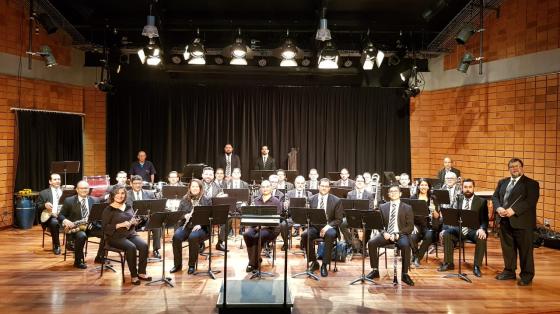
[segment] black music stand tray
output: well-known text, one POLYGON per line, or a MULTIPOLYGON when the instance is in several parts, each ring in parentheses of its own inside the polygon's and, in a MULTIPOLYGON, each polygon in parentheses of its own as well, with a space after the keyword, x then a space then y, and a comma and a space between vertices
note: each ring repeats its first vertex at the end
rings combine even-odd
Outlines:
POLYGON ((66 186, 67 173, 75 174, 80 172, 80 161, 55 161, 51 162, 51 173, 63 173, 64 175, 64 185, 62 186, 66 186))
MULTIPOLYGON (((165 231, 166 225, 174 224, 182 218, 186 213, 186 211, 182 211, 170 212, 162 211, 164 212, 156 212, 150 215, 148 226, 149 229, 161 228, 165 231)), ((157 283, 161 283, 166 284, 172 287, 175 286, 171 283, 172 277, 165 277, 165 232, 161 232, 163 249, 162 264, 162 277, 159 279, 150 282, 145 285, 152 285, 157 283)))
POLYGON ((360 210, 354 209, 345 209, 344 211, 347 219, 348 227, 353 228, 362 229, 363 234, 362 247, 362 271, 361 276, 351 282, 350 285, 352 285, 358 282, 364 283, 367 282, 377 284, 374 280, 370 279, 365 276, 365 256, 366 244, 365 229, 382 229, 383 227, 381 220, 381 215, 379 211, 360 210))
POLYGON ((183 178, 195 179, 202 179, 202 176, 203 168, 207 166, 206 164, 202 163, 191 163, 193 164, 188 164, 183 167, 183 178))
MULTIPOLYGON (((137 200, 133 201, 133 209, 137 210, 136 216, 148 216, 155 213, 160 212, 164 212, 166 205, 166 199, 151 199, 147 200, 137 200)), ((143 228, 149 232, 153 229, 158 229, 162 226, 159 224, 154 227, 150 227, 150 222, 149 224, 150 219, 148 217, 148 224, 143 228)), ((163 259, 159 258, 148 257, 148 262, 159 262, 163 259)), ((150 241, 148 241, 148 249, 150 246, 150 241)))
POLYGON ((448 190, 435 189, 432 192, 434 203, 437 205, 446 205, 451 204, 451 202, 448 190))
POLYGON ((477 229, 480 225, 478 213, 469 210, 465 210, 453 208, 446 208, 442 209, 443 223, 452 226, 457 226, 459 229, 459 254, 458 273, 454 274, 448 274, 443 277, 446 278, 459 278, 467 282, 472 283, 472 281, 468 278, 466 273, 462 273, 462 252, 461 248, 463 244, 462 237, 463 239, 462 227, 467 227, 473 229, 477 229))
MULTIPOLYGON (((254 218, 259 218, 259 216, 271 216, 278 215, 276 206, 257 205, 259 206, 246 206, 242 207, 242 218, 247 218, 247 216, 254 218)), ((269 272, 265 272, 261 271, 261 265, 262 263, 260 258, 258 258, 257 263, 257 269, 249 279, 257 278, 261 279, 263 275, 264 276, 275 276, 269 272)), ((257 250, 259 257, 262 249, 262 234, 260 231, 262 229, 262 225, 259 225, 259 232, 259 236, 257 250)))
POLYGON ((334 187, 334 186, 330 188, 330 193, 342 199, 345 198, 347 198, 347 195, 352 189, 348 187, 334 187))
MULTIPOLYGON (((229 205, 229 214, 228 225, 230 220, 236 219, 240 219, 241 214, 237 206, 239 201, 235 196, 233 197, 229 194, 225 192, 225 190, 236 191, 242 190, 246 190, 248 195, 248 189, 224 189, 224 193, 228 195, 227 197, 216 197, 212 198, 212 205, 229 205)), ((242 249, 243 247, 243 242, 241 239, 239 248, 242 249)), ((235 230, 233 233, 234 243, 236 240, 235 230)), ((241 225, 238 231, 238 235, 241 235, 241 225)), ((234 226, 233 225, 233 229, 235 229, 234 226)))
POLYGON ((369 200, 361 200, 341 199, 341 205, 343 209, 350 209, 365 210, 369 210, 369 200))
MULTIPOLYGON (((197 206, 193 208, 193 214, 190 221, 194 225, 202 225, 200 226, 208 225, 210 228, 210 241, 208 257, 208 270, 203 272, 195 272, 194 275, 202 274, 207 275, 213 279, 217 279, 216 278, 215 274, 220 273, 220 270, 211 270, 212 254, 212 245, 213 239, 212 226, 225 224, 226 228, 225 232, 228 233, 228 228, 227 224, 229 211, 229 205, 214 205, 212 206, 197 206)), ((227 251, 227 236, 226 238, 226 253, 227 251)), ((227 259, 227 253, 223 255, 225 255, 227 259)))
POLYGON ((250 193, 248 188, 233 189, 233 188, 229 189, 225 188, 227 189, 223 189, 223 193, 228 195, 228 197, 236 198, 235 199, 236 201, 242 203, 249 204, 250 197, 250 193))
POLYGON ((272 170, 251 170, 250 175, 250 179, 251 181, 260 183, 261 182, 264 180, 268 180, 269 176, 276 173, 276 171, 272 170))
POLYGON ((162 197, 168 199, 180 199, 184 197, 188 192, 188 187, 186 186, 168 186, 164 185, 166 186, 162 186, 162 197))
MULTIPOLYGON (((292 218, 295 223, 307 226, 308 231, 311 225, 326 225, 327 223, 325 213, 322 209, 310 208, 304 208, 292 207, 291 212, 292 218)), ((319 277, 309 270, 309 260, 310 238, 308 233, 305 253, 306 255, 306 270, 291 276, 294 278, 301 275, 305 275, 318 281, 320 280, 319 277)))
POLYGON ((411 206, 413 211, 414 217, 414 223, 419 225, 426 226, 427 226, 427 218, 431 214, 426 201, 422 200, 405 198, 401 198, 401 201, 411 206))
POLYGON ((340 179, 341 179, 340 176, 340 172, 329 172, 328 171, 327 176, 330 181, 336 181, 340 179))

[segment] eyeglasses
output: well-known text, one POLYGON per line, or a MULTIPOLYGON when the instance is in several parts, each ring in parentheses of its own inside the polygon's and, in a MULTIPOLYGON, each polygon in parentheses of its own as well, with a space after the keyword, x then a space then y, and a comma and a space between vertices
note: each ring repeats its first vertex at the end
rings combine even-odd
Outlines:
POLYGON ((325 185, 319 185, 319 187, 325 188, 329 188, 331 186, 325 185))
POLYGON ((392 190, 388 191, 388 193, 398 193, 401 191, 397 190, 392 190))

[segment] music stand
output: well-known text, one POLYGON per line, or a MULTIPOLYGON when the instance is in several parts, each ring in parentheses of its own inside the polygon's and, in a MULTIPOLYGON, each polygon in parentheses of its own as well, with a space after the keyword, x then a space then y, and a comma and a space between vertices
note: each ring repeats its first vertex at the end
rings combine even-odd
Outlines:
POLYGON ((360 210, 352 209, 346 209, 344 210, 347 221, 349 227, 352 228, 362 229, 363 234, 362 247, 362 272, 360 277, 352 281, 349 285, 352 285, 358 282, 364 283, 367 282, 375 284, 377 283, 374 280, 370 279, 365 276, 365 258, 366 242, 365 229, 382 229, 383 227, 381 221, 381 215, 379 211, 360 210))
MULTIPOLYGON (((278 216, 278 220, 280 218, 277 211, 279 209, 275 206, 258 205, 260 206, 242 206, 242 219, 252 218, 256 219, 273 216, 278 216)), ((269 272, 265 272, 261 271, 261 260, 262 259, 258 258, 257 263, 257 269, 249 279, 257 278, 261 279, 263 275, 264 276, 275 276, 269 272)), ((269 224, 265 222, 258 222, 259 232, 259 236, 257 250, 259 256, 262 249, 262 235, 261 230, 263 226, 273 226, 278 225, 278 223, 274 224, 275 223, 269 224)))
POLYGON ((163 198, 161 199, 137 200, 133 200, 132 207, 134 210, 145 211, 147 210, 149 214, 150 213, 160 212, 165 210, 167 199, 163 198))
POLYGON ((202 174, 203 170, 207 165, 203 163, 191 163, 193 164, 188 164, 183 167, 183 177, 193 179, 202 179, 202 174))
POLYGON ((341 179, 340 174, 342 172, 328 172, 327 174, 327 178, 328 177, 330 181, 336 181, 340 179, 341 179))
POLYGON ((55 161, 51 162, 51 173, 63 173, 64 175, 64 185, 62 186, 66 186, 67 173, 75 174, 80 172, 80 161, 55 161))
POLYGON ((272 170, 251 170, 250 175, 250 177, 251 181, 260 183, 261 182, 264 180, 268 180, 269 176, 273 174, 275 174, 276 171, 272 170))
POLYGON ((184 197, 188 192, 188 187, 186 186, 169 186, 165 185, 167 186, 162 186, 162 197, 168 199, 180 199, 184 197))
POLYGON ((284 170, 286 177, 286 181, 289 182, 294 182, 295 178, 298 176, 298 172, 295 170, 284 170))
MULTIPOLYGON (((455 226, 459 228, 458 232, 459 234, 459 248, 461 248, 463 244, 462 238, 463 236, 462 231, 462 227, 467 227, 473 229, 477 229, 480 225, 478 213, 468 210, 463 211, 462 209, 450 208, 442 208, 443 223, 451 226, 455 226)), ((459 255, 458 272, 455 274, 448 274, 443 277, 446 278, 459 278, 467 282, 472 283, 472 281, 468 278, 466 273, 462 273, 462 251, 463 250, 459 249, 459 255)))
POLYGON ((348 187, 331 187, 329 193, 334 195, 340 198, 347 198, 347 195, 352 189, 348 187))
POLYGON ((383 171, 386 182, 386 185, 393 185, 398 183, 398 181, 396 179, 395 173, 392 171, 383 171))
POLYGON ((426 226, 427 226, 427 220, 426 218, 430 216, 430 211, 428 207, 427 202, 423 200, 405 198, 401 198, 400 200, 405 203, 411 206, 413 211, 414 217, 414 223, 419 225, 426 226))
MULTIPOLYGON (((203 272, 195 272, 194 275, 203 274, 207 275, 213 279, 217 279, 216 278, 215 274, 220 273, 220 270, 211 270, 212 254, 212 250, 213 234, 211 230, 213 225, 219 225, 226 224, 226 235, 228 231, 227 223, 229 210, 230 205, 214 205, 212 206, 197 206, 193 208, 193 214, 190 221, 194 225, 202 225, 200 226, 208 225, 210 228, 210 241, 208 259, 208 270, 203 272)), ((226 238, 226 253, 227 251, 227 236, 226 238)), ((226 274, 226 270, 224 270, 224 274, 226 274)), ((227 256, 227 252, 225 255, 227 256)))
POLYGON ((438 205, 447 205, 451 204, 451 202, 448 190, 437 189, 432 191, 432 196, 435 204, 438 205))
MULTIPOLYGON (((327 223, 326 217, 324 212, 322 209, 299 207, 292 207, 291 212, 292 218, 294 222, 302 225, 306 225, 308 231, 312 224, 315 225, 326 225, 327 223)), ((308 233, 305 253, 306 257, 306 270, 291 276, 294 278, 301 275, 305 275, 318 281, 320 280, 319 277, 309 270, 309 260, 310 238, 308 233)))
MULTIPOLYGON (((239 219, 240 217, 240 211, 237 206, 238 202, 238 201, 235 197, 231 197, 230 194, 225 193, 229 196, 225 197, 216 197, 212 198, 212 204, 215 205, 225 205, 229 206, 229 215, 228 224, 229 226, 229 222, 233 219, 239 219)), ((242 249, 243 247, 243 241, 240 241, 240 247, 238 248, 242 249)), ((239 235, 241 235, 241 225, 238 231, 239 235)), ((235 191, 239 190, 243 190, 243 189, 237 189, 232 189, 235 191)), ((234 239, 235 237, 235 229, 234 231, 234 239)), ((245 190, 247 190, 247 194, 248 193, 248 189, 244 189, 245 190)), ((236 239, 233 240, 236 241, 236 239)))
MULTIPOLYGON (((186 213, 186 211, 181 211, 171 212, 164 211, 160 212, 156 212, 150 215, 148 226, 149 229, 161 228, 164 231, 167 225, 174 224, 178 221, 182 219, 186 213)), ((166 284, 172 287, 175 286, 171 283, 172 277, 165 277, 165 232, 161 232, 162 242, 164 246, 162 260, 162 277, 154 281, 147 283, 147 285, 151 285, 157 283, 161 283, 166 284)))
POLYGON ((239 189, 223 189, 223 193, 228 195, 228 197, 236 198, 235 199, 236 201, 242 203, 249 204, 250 196, 249 189, 247 188, 241 188, 239 189))
POLYGON ((307 202, 307 198, 303 197, 293 197, 289 199, 289 208, 298 207, 305 207, 307 202))

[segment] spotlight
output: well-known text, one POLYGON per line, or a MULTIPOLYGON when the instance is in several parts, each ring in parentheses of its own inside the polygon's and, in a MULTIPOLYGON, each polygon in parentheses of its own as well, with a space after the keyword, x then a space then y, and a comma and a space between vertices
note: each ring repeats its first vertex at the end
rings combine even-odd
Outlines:
POLYGON ((327 20, 326 18, 322 18, 319 22, 319 28, 317 29, 316 36, 316 40, 323 41, 327 41, 332 39, 330 31, 327 27, 327 20))
POLYGON ((471 53, 467 52, 463 55, 462 59, 457 68, 457 70, 463 73, 466 73, 470 65, 475 59, 471 53))
POLYGON ((327 41, 322 49, 319 54, 318 59, 318 69, 338 69, 338 64, 339 54, 337 50, 334 46, 331 41, 327 41))
POLYGON ((149 15, 147 17, 147 25, 144 26, 142 33, 142 35, 147 37, 150 38, 159 37, 158 29, 155 25, 155 16, 149 15))
MULTIPOLYGON (((193 38, 193 42, 185 47, 185 51, 183 55, 185 60, 189 60, 188 63, 189 64, 203 65, 206 63, 205 58, 206 52, 204 46, 201 41, 202 40, 198 37, 194 39, 193 38)), ((198 29, 197 34, 198 36, 198 29)))
POLYGON ((362 53, 361 59, 361 63, 364 70, 372 70, 375 62, 378 68, 380 67, 383 61, 384 57, 384 53, 380 50, 379 50, 370 42, 368 42, 365 48, 362 53))
POLYGON ((114 88, 114 85, 113 85, 109 82, 106 80, 101 80, 103 81, 97 82, 94 84, 97 89, 103 92, 110 93, 112 93, 114 88))
POLYGON ((411 86, 409 87, 403 91, 404 95, 402 95, 406 98, 415 97, 420 94, 421 91, 419 86, 411 86))
POLYGON ((155 40, 151 37, 147 46, 142 48, 137 51, 138 55, 142 64, 146 64, 152 66, 156 66, 160 64, 161 62, 161 52, 159 47, 155 44, 155 40))
POLYGON ((33 56, 40 56, 44 58, 45 60, 45 66, 48 67, 52 67, 56 65, 57 65, 56 59, 52 53, 52 51, 49 46, 45 45, 44 45, 40 47, 40 51, 38 52, 33 52, 27 51, 26 53, 33 56))
POLYGON ((462 28, 455 38, 458 44, 463 45, 465 45, 472 35, 476 33, 476 31, 471 25, 467 25, 463 28, 462 28))
POLYGON ((417 72, 417 66, 414 65, 412 68, 400 73, 400 78, 403 82, 407 82, 411 77, 415 77, 417 72))
POLYGON ((218 56, 214 58, 214 62, 219 65, 223 64, 224 60, 224 59, 218 56))
MULTIPOLYGON (((273 50, 273 55, 283 61, 279 62, 281 67, 295 67, 298 65, 296 60, 302 58, 303 54, 302 50, 295 45, 290 38, 286 38, 282 46, 273 50)), ((290 34, 287 32, 287 36, 290 34)))
POLYGON ((247 58, 251 52, 251 48, 246 45, 244 41, 241 37, 241 30, 237 30, 239 35, 235 40, 234 43, 228 46, 223 50, 222 55, 226 57, 231 58, 230 65, 247 65, 247 58))

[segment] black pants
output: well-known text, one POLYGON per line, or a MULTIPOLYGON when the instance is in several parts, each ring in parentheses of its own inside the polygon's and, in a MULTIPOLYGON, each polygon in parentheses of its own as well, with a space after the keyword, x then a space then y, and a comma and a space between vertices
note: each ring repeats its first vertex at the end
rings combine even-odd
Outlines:
POLYGON ((177 266, 182 265, 182 242, 188 239, 189 247, 188 246, 189 254, 189 259, 188 266, 195 266, 198 256, 200 243, 208 239, 209 233, 203 228, 196 231, 192 231, 192 228, 181 228, 176 229, 173 237, 172 242, 174 258, 174 265, 177 266))
MULTIPOLYGON (((255 227, 246 227, 243 236, 244 240, 246 244, 250 266, 257 267, 258 263, 259 253, 260 253, 258 245, 259 241, 259 228, 255 227)), ((271 241, 277 238, 279 232, 278 228, 271 229, 269 228, 260 228, 261 240, 261 250, 265 243, 271 241)))
POLYGON ((500 221, 500 237, 503 256, 505 268, 504 272, 515 274, 517 266, 517 256, 519 253, 519 259, 521 271, 520 276, 524 281, 531 281, 533 278, 535 273, 533 255, 533 228, 521 229, 513 228, 507 218, 506 219, 502 218, 500 221))
POLYGON ((94 237, 99 239, 100 244, 99 245, 96 257, 97 257, 102 260, 103 256, 104 241, 103 236, 102 229, 95 227, 92 230, 88 229, 86 233, 88 238, 94 237))
MULTIPOLYGON (((459 235, 461 231, 458 227, 451 227, 444 231, 443 235, 444 247, 444 263, 451 264, 454 260, 454 248, 455 244, 459 239, 459 235)), ((466 236, 461 233, 462 241, 466 239, 476 243, 474 259, 474 266, 481 266, 482 262, 486 249, 487 243, 486 239, 479 239, 476 234, 477 231, 473 229, 469 229, 466 236)))
POLYGON ((127 238, 112 238, 108 239, 110 246, 126 251, 126 258, 131 277, 138 277, 138 274, 146 274, 146 270, 148 254, 148 245, 139 235, 133 235, 127 238), (138 266, 137 263, 137 255, 138 257, 138 266))
MULTIPOLYGON (((374 269, 378 269, 379 259, 378 252, 378 248, 395 243, 390 240, 386 240, 383 235, 383 233, 379 233, 372 239, 368 241, 368 247, 370 259, 370 266, 374 269)), ((408 235, 400 235, 396 243, 397 247, 401 250, 402 260, 402 273, 404 274, 408 273, 410 262, 411 253, 410 242, 408 235)))
POLYGON ((426 226, 416 225, 418 232, 410 235, 410 238, 412 253, 421 261, 429 248, 431 244, 435 242, 437 238, 437 231, 430 229, 426 226))
MULTIPOLYGON (((301 238, 301 244, 306 247, 307 243, 307 237, 309 237, 310 248, 306 248, 309 257, 309 261, 316 261, 315 247, 313 244, 313 240, 320 238, 319 234, 321 229, 325 226, 310 226, 309 229, 302 233, 301 238)), ((325 247, 323 258, 323 263, 329 264, 332 257, 332 253, 333 245, 337 237, 337 232, 335 228, 331 228, 326 231, 323 238, 325 247)))
POLYGON ((82 231, 78 231, 78 232, 72 234, 68 234, 67 236, 67 240, 74 241, 74 255, 75 263, 78 263, 85 262, 84 257, 84 250, 85 242, 86 244, 88 238, 86 232, 82 231))
POLYGON ((291 218, 287 218, 287 219, 282 221, 280 224, 280 233, 285 245, 288 245, 289 233, 289 231, 293 225, 293 221, 291 218))
POLYGON ((57 246, 60 247, 59 233, 60 229, 60 225, 57 219, 53 217, 51 217, 44 223, 41 224, 44 229, 48 229, 51 235, 53 248, 57 246))
POLYGON ((152 235, 153 250, 155 251, 160 249, 161 247, 161 228, 157 228, 155 229, 151 229, 152 235))

